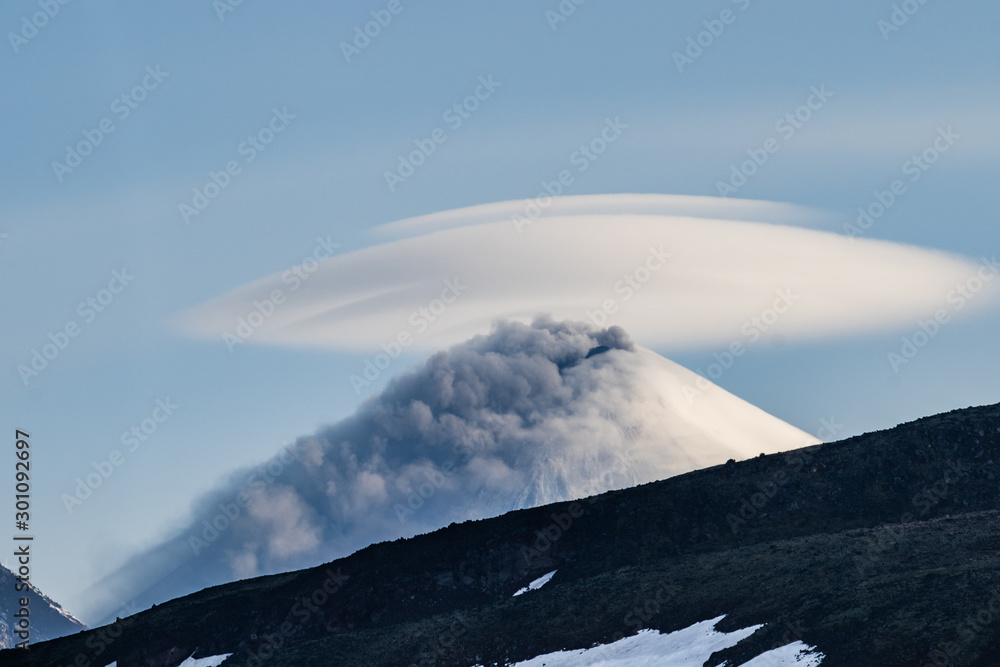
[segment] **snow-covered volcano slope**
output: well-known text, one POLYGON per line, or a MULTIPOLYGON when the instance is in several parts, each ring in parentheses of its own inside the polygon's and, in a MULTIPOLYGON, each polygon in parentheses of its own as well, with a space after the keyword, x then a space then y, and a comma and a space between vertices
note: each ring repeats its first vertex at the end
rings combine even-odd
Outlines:
MULTIPOLYGON (((147 604, 238 578, 308 566, 348 554, 371 543, 434 530, 452 522, 475 519, 653 481, 712 465, 815 444, 817 440, 651 351, 638 347, 620 327, 598 330, 586 324, 541 318, 530 324, 499 321, 489 335, 479 336, 432 356, 420 366, 394 378, 383 391, 363 404, 354 415, 299 441, 258 471, 243 471, 204 500, 187 529, 125 574, 124 579, 157 581, 162 573, 140 571, 150 562, 197 557, 171 578, 195 576, 179 587, 163 584, 147 604)), ((120 591, 114 600, 137 598, 136 592, 120 591)), ((108 581, 97 594, 115 589, 108 581)))
POLYGON ((681 366, 649 350, 634 345, 629 349, 609 349, 561 370, 561 382, 572 398, 552 409, 531 428, 537 434, 546 434, 540 447, 519 448, 510 468, 530 472, 520 489, 511 484, 508 494, 498 489, 486 506, 494 513, 583 497, 615 488, 624 488, 726 462, 730 457, 739 460, 765 453, 769 454, 818 443, 814 437, 769 414, 681 366))

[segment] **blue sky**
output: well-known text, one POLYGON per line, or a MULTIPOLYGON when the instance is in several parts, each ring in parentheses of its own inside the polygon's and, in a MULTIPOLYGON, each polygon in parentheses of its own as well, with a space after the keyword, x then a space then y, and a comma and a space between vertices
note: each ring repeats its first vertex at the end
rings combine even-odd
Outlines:
MULTIPOLYGON (((832 4, 720 0, 688 4, 584 1, 563 21, 551 23, 558 1, 430 4, 402 0, 390 22, 348 63, 341 46, 390 2, 276 4, 247 0, 221 16, 209 0, 166 4, 69 2, 24 41, 9 38, 47 4, 18 0, 0 9, 0 73, 7 93, 0 155, 0 266, 5 327, 0 399, 7 431, 28 430, 33 439, 34 582, 71 606, 74 596, 133 552, 182 522, 190 501, 234 468, 265 460, 285 442, 352 412, 361 399, 348 379, 373 352, 245 345, 230 353, 224 343, 183 338, 171 323, 176 314, 269 274, 300 264, 328 237, 345 253, 377 242, 367 231, 380 224, 465 206, 533 197, 611 117, 629 123, 625 134, 572 183, 572 194, 647 193, 715 196, 732 168, 774 136, 781 146, 734 196, 799 204, 832 212, 825 228, 838 233, 897 178, 907 187, 865 235, 965 255, 975 261, 1000 249, 996 197, 1000 52, 994 41, 1000 8, 988 1, 895 3, 915 11, 890 32, 894 3, 853 0, 832 4), (141 423, 166 398, 180 406, 71 514, 59 499, 120 446, 120 434, 141 423), (384 173, 439 127, 448 136, 413 174, 390 191, 384 173), (17 369, 71 321, 81 328, 44 370, 24 383, 17 369), (239 169, 206 209, 186 223, 178 209, 233 160, 239 169), (104 122, 114 127, 72 172, 57 174, 52 165, 104 122), (915 182, 903 170, 949 126, 958 137, 915 182), (123 270, 134 277, 90 322, 78 308, 123 270), (775 126, 823 86, 833 94, 787 138, 775 126), (500 84, 454 129, 443 114, 475 92, 482 76, 500 84), (249 162, 240 144, 269 126, 277 108, 286 126, 249 162), (701 32, 706 47, 681 69, 675 60, 701 32)), ((833 418, 845 437, 948 409, 998 401, 996 336, 1000 310, 988 308, 949 323, 897 374, 885 358, 914 327, 784 344, 772 341, 756 346, 717 381, 721 386, 811 433, 833 418)), ((690 369, 707 366, 715 348, 657 349, 690 369)), ((0 491, 12 497, 12 475, 3 476, 0 491)), ((413 351, 393 371, 422 358, 413 351)))

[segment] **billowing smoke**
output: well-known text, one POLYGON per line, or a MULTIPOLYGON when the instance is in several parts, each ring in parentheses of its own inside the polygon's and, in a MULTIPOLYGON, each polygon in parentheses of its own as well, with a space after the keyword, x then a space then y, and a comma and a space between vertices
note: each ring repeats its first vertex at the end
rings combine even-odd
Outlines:
POLYGON ((530 326, 514 322, 499 322, 489 336, 479 336, 433 356, 420 367, 393 379, 381 394, 365 402, 353 416, 295 443, 248 482, 213 497, 206 510, 214 516, 220 513, 219 503, 233 502, 242 490, 246 514, 209 544, 212 531, 202 520, 192 539, 197 547, 199 537, 225 560, 236 578, 343 555, 369 543, 437 528, 452 522, 563 499, 568 489, 531 488, 536 459, 571 445, 562 437, 577 429, 581 417, 604 421, 590 401, 582 400, 600 381, 599 364, 580 365, 593 351, 634 351, 627 333, 617 327, 596 331, 584 324, 538 319, 530 326))
MULTIPOLYGON (((493 515, 648 481, 737 457, 809 444, 809 437, 651 352, 636 347, 622 328, 595 329, 588 324, 556 321, 542 317, 530 325, 502 320, 490 332, 433 355, 420 367, 394 378, 383 392, 364 403, 353 416, 298 441, 259 469, 242 472, 201 503, 189 529, 130 565, 121 578, 160 579, 165 569, 174 572, 138 598, 147 603, 224 581, 312 565, 348 554, 371 543, 429 531, 456 521, 493 515), (740 422, 726 431, 725 420, 740 422)), ((136 596, 119 590, 117 600, 136 596)))

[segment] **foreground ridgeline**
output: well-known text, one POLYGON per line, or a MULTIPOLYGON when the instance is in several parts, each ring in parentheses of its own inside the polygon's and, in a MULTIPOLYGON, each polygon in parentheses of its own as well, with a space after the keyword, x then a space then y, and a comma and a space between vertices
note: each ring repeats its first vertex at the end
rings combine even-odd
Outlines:
POLYGON ((955 411, 835 443, 725 464, 629 489, 456 525, 411 539, 379 544, 320 567, 213 587, 122 619, 113 624, 0 655, 3 666, 176 666, 196 658, 225 657, 222 666, 379 665, 504 665, 546 656, 555 664, 582 664, 586 655, 610 657, 633 645, 647 653, 688 635, 699 637, 709 665, 784 664, 859 667, 869 665, 996 665, 1000 646, 1000 405, 955 411))

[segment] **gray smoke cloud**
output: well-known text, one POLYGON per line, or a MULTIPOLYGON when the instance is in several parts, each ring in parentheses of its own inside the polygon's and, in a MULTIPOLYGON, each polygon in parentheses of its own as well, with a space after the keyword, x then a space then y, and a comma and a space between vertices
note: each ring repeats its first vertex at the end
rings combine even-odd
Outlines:
POLYGON ((459 521, 564 499, 572 491, 564 481, 553 486, 533 484, 534 461, 547 453, 551 457, 567 436, 580 431, 580 417, 605 422, 582 397, 603 382, 593 371, 611 362, 612 353, 629 353, 636 348, 622 328, 596 329, 587 324, 539 317, 532 324, 498 321, 489 335, 479 336, 430 357, 423 365, 392 379, 380 394, 368 400, 351 416, 312 435, 300 438, 264 465, 235 473, 225 485, 198 502, 189 528, 137 558, 88 592, 89 618, 100 619, 130 597, 145 605, 226 581, 302 567, 341 557, 372 543, 425 532, 459 521))
MULTIPOLYGON (((585 324, 538 319, 530 325, 513 322, 497 322, 492 332, 433 355, 422 366, 391 380, 384 392, 368 401, 352 416, 309 437, 301 438, 290 451, 271 463, 274 482, 258 478, 244 490, 249 500, 245 516, 217 538, 235 577, 243 577, 287 567, 301 557, 311 562, 339 556, 374 541, 422 532, 456 521, 561 499, 531 485, 531 469, 526 465, 544 450, 555 448, 558 432, 551 421, 572 421, 577 415, 580 394, 593 379, 588 373, 573 370, 594 351, 632 351, 636 349, 625 331, 617 327, 596 330, 585 324)), ((207 509, 210 513, 218 505, 213 498, 207 509)), ((221 497, 237 495, 232 488, 221 497)))
MULTIPOLYGON (((709 398, 692 405, 680 398, 680 382, 695 382, 694 374, 634 344, 621 327, 597 329, 587 324, 540 317, 530 324, 499 320, 490 332, 433 355, 424 364, 391 380, 380 394, 368 400, 350 417, 295 442, 264 465, 235 474, 228 483, 198 503, 189 528, 128 564, 119 574, 101 583, 92 594, 96 617, 132 598, 145 605, 230 580, 309 566, 344 556, 372 543, 425 532, 460 521, 587 495, 661 478, 746 453, 727 448, 736 435, 719 434, 720 423, 746 411, 755 411, 744 424, 766 423, 759 441, 788 448, 805 444, 801 432, 715 387, 729 402, 720 411, 709 398)), ((749 455, 762 451, 754 440, 749 455)))

